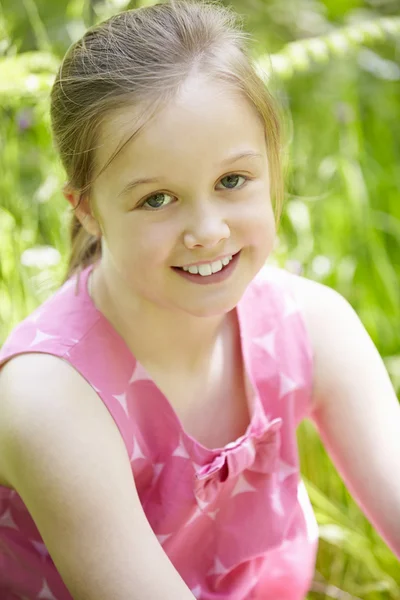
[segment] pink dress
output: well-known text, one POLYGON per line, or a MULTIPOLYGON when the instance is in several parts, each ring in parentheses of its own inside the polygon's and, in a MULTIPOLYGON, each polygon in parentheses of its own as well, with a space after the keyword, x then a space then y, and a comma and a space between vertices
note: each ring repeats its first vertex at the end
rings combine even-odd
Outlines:
MULTIPOLYGON (((292 290, 294 275, 272 266, 265 266, 247 288, 237 307, 245 372, 254 391, 248 398, 251 420, 244 435, 221 448, 208 449, 186 433, 173 408, 109 322, 95 306, 87 290, 89 267, 81 272, 79 284, 75 275, 13 330, 0 352, 0 365, 18 353, 39 352, 52 354, 67 360, 90 383, 111 414, 123 438, 144 513, 163 548, 197 600, 300 600, 305 598, 313 577, 318 541, 318 529, 312 508, 299 472, 296 427, 310 412, 313 367, 311 345, 292 290)), ((0 486, 0 600, 71 600, 71 596, 56 569, 36 526, 19 495, 15 491, 0 486)))

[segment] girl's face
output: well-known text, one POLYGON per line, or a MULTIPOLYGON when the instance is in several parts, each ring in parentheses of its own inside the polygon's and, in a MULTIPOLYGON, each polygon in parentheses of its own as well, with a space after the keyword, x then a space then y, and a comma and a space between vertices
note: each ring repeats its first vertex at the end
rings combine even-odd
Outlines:
MULTIPOLYGON (((275 235, 275 225, 269 190, 270 186, 264 127, 254 108, 246 99, 219 85, 197 78, 186 84, 178 99, 159 112, 125 148, 97 180, 93 189, 93 199, 102 229, 102 269, 108 270, 110 279, 119 283, 119 289, 138 301, 199 316, 215 316, 229 311, 236 305, 250 282, 265 262, 273 247, 275 235), (196 281, 207 279, 198 274, 196 280, 188 280, 175 268, 205 261, 210 262, 240 252, 230 276, 219 282, 201 285, 196 281), (155 181, 133 185, 132 181, 151 177, 155 181), (250 153, 240 158, 235 156, 250 153)), ((104 164, 122 138, 128 137, 136 113, 125 110, 104 123, 97 155, 100 164, 104 164)))

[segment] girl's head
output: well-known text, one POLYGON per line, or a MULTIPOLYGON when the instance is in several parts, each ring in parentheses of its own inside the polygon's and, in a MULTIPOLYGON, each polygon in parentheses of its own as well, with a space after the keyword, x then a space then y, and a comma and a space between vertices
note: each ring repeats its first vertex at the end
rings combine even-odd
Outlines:
POLYGON ((63 193, 75 208, 71 230, 72 248, 67 276, 100 258, 134 289, 149 299, 155 299, 162 284, 167 304, 176 304, 175 287, 182 295, 205 286, 190 285, 170 267, 211 260, 241 250, 238 290, 239 295, 265 261, 272 248, 282 200, 279 123, 272 100, 264 84, 255 71, 246 47, 248 35, 239 28, 237 16, 223 6, 210 1, 170 0, 166 3, 123 12, 88 30, 81 40, 70 47, 62 63, 51 92, 51 117, 54 140, 68 177, 63 193), (141 178, 160 178, 154 182, 126 188, 132 181, 141 178), (262 155, 232 160, 227 158, 247 151, 262 155), (271 196, 275 207, 275 219, 271 205, 271 196))

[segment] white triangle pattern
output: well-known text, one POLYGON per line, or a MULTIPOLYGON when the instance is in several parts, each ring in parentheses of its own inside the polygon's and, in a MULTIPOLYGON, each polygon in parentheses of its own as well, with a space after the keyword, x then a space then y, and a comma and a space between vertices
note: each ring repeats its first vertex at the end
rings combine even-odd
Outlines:
POLYGON ((236 484, 231 493, 231 498, 240 494, 248 492, 257 492, 257 488, 256 488, 249 484, 243 475, 244 474, 240 474, 236 483, 236 484))
POLYGON ((192 464, 196 472, 200 471, 199 470, 203 468, 203 466, 199 464, 194 462, 193 460, 192 463, 192 464))
POLYGON ((34 340, 30 343, 30 347, 32 347, 44 341, 52 339, 56 339, 60 336, 56 336, 51 334, 47 334, 37 328, 34 340))
POLYGON ((280 383, 280 392, 279 399, 281 399, 288 394, 292 392, 300 387, 300 385, 296 382, 282 373, 279 373, 280 383))
POLYGON ((172 534, 165 534, 167 535, 158 534, 156 536, 161 545, 169 538, 170 538, 172 534))
POLYGON ((206 501, 201 500, 201 499, 196 496, 196 500, 199 507, 202 512, 205 510, 209 503, 206 501))
POLYGON ((46 557, 49 556, 49 553, 44 543, 32 540, 31 542, 36 549, 42 557, 46 557))
POLYGON ((185 458, 189 460, 190 457, 182 440, 182 437, 180 437, 179 445, 177 446, 172 455, 172 456, 185 458))
POLYGON ((279 483, 282 483, 285 479, 293 474, 298 473, 298 468, 289 464, 282 460, 279 460, 279 464, 278 479, 279 483))
POLYGON ((37 597, 38 600, 57 600, 57 599, 52 593, 48 585, 46 580, 44 579, 43 581, 42 588, 38 596, 37 597))
POLYGON ((197 585, 197 586, 191 589, 192 594, 194 595, 197 600, 201 600, 202 588, 200 585, 197 585))
POLYGON ((112 396, 119 402, 123 409, 128 418, 129 417, 127 405, 127 395, 125 391, 124 393, 112 396))
POLYGON ((7 509, 0 518, 0 526, 3 527, 8 527, 13 529, 18 530, 18 528, 12 517, 10 509, 7 509))
POLYGON ((207 513, 207 517, 208 516, 213 520, 215 520, 218 513, 219 513, 220 509, 221 508, 219 508, 214 511, 211 511, 207 513))
POLYGON ((138 381, 151 381, 151 379, 149 375, 138 361, 135 366, 134 370, 128 384, 130 384, 134 383, 138 381))
POLYGON ((165 465, 165 463, 155 463, 153 467, 153 473, 152 486, 156 482, 162 471, 165 465))
POLYGON ((224 566, 218 557, 217 556, 214 560, 214 564, 212 568, 207 572, 207 575, 221 575, 227 572, 229 570, 228 569, 224 567, 224 566))
POLYGON ((91 386, 96 392, 96 393, 100 395, 101 394, 101 390, 98 388, 92 383, 91 382, 91 386))
POLYGON ((275 343, 275 335, 277 334, 273 331, 260 337, 254 338, 253 342, 260 347, 265 350, 274 358, 276 358, 275 343))
POLYGON ((139 443, 136 438, 133 438, 133 449, 132 453, 130 457, 130 461, 132 462, 138 459, 146 459, 146 457, 143 452, 141 448, 139 443))

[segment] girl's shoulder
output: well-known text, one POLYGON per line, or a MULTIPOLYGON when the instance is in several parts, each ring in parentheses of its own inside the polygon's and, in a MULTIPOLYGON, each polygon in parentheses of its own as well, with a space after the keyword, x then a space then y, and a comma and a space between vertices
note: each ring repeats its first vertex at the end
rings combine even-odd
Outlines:
MULTIPOLYGON (((69 363, 58 356, 46 353, 24 352, 13 356, 2 364, 0 370, 0 410, 2 417, 0 421, 0 486, 11 487, 8 475, 7 461, 9 457, 8 442, 12 440, 16 443, 18 439, 25 442, 34 442, 35 436, 40 445, 40 437, 47 427, 56 427, 65 422, 66 418, 72 418, 74 405, 79 398, 79 406, 83 408, 88 406, 88 402, 91 398, 92 405, 95 394, 91 387, 69 363)), ((100 407, 98 411, 105 410, 100 407)), ((74 417, 79 417, 77 412, 74 417)))
MULTIPOLYGON (((323 392, 332 376, 335 364, 341 364, 341 357, 343 357, 343 348, 346 344, 346 338, 350 331, 354 331, 353 338, 354 345, 361 344, 364 340, 365 331, 353 308, 346 298, 334 289, 321 283, 293 274, 292 281, 292 288, 301 311, 313 353, 313 384, 312 413, 327 395, 323 392)), ((338 371, 337 377, 341 376, 338 371)))
POLYGON ((336 311, 342 304, 347 302, 343 296, 334 289, 319 282, 291 273, 291 287, 296 298, 296 300, 303 315, 310 338, 315 342, 319 339, 321 328, 321 319, 334 319, 336 315, 336 311), (328 312, 333 310, 334 314, 328 312))

